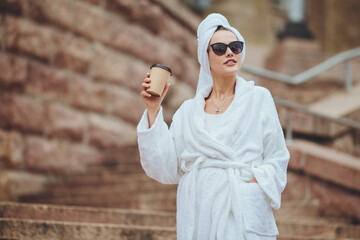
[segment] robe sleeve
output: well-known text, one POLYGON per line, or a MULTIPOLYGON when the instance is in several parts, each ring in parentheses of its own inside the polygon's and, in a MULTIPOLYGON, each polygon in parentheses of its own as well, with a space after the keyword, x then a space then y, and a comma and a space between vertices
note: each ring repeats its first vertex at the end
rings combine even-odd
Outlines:
POLYGON ((171 125, 170 130, 164 121, 162 111, 162 107, 160 110, 153 125, 150 129, 146 109, 137 127, 138 141, 138 146, 140 154, 141 164, 144 170, 149 177, 164 184, 177 184, 180 179, 180 175, 178 171, 178 162, 175 147, 175 143, 173 135, 173 127, 174 121, 171 125))
POLYGON ((285 187, 287 182, 287 176, 286 174, 288 163, 290 156, 285 141, 284 136, 273 99, 269 91, 266 90, 263 102, 264 102, 263 106, 261 110, 262 114, 263 136, 263 160, 261 165, 253 169, 253 173, 260 187, 270 200, 271 207, 275 209, 279 209, 281 204, 281 194, 285 187))

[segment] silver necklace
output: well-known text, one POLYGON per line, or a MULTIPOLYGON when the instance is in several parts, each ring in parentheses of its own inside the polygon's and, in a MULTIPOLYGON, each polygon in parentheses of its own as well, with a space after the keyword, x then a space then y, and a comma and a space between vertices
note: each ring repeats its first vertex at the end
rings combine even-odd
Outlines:
POLYGON ((221 104, 220 106, 217 106, 211 97, 210 98, 211 102, 213 103, 216 108, 216 109, 215 113, 218 114, 219 114, 220 110, 220 109, 225 103, 228 99, 228 98, 232 96, 234 94, 232 94, 227 97, 226 98, 221 104))

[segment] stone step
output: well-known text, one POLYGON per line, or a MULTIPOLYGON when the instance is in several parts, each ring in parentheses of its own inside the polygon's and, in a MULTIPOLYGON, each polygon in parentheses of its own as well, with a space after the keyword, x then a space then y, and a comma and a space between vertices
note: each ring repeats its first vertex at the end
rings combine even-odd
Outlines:
POLYGON ((150 178, 144 173, 120 174, 103 170, 105 171, 99 171, 95 174, 83 174, 68 176, 65 180, 48 184, 45 188, 43 194, 22 196, 18 199, 22 202, 33 202, 55 204, 83 206, 104 207, 129 208, 152 209, 175 210, 176 206, 176 195, 177 185, 169 185, 161 184, 150 178))
POLYGON ((150 180, 144 181, 130 181, 127 183, 124 182, 120 183, 97 183, 95 184, 83 183, 83 185, 78 185, 66 184, 58 186, 53 185, 51 189, 48 185, 46 188, 46 193, 54 197, 61 196, 66 196, 82 195, 105 194, 109 193, 120 194, 128 193, 147 192, 153 192, 165 190, 172 190, 178 187, 175 185, 169 185, 161 184, 157 182, 150 180))
POLYGON ((332 139, 336 137, 349 131, 348 127, 332 122, 320 117, 294 110, 288 108, 283 106, 277 105, 278 114, 282 125, 283 129, 286 129, 287 119, 289 115, 291 119, 292 129, 295 134, 301 134, 301 135, 317 137, 332 139))
POLYGON ((123 174, 142 173, 144 172, 144 171, 141 166, 142 165, 138 162, 129 162, 131 163, 123 162, 117 162, 115 163, 102 163, 100 166, 96 165, 89 166, 86 171, 88 172, 86 173, 98 174, 104 172, 123 174))
POLYGON ((145 172, 140 172, 125 174, 114 172, 105 171, 101 171, 97 173, 89 173, 78 175, 72 175, 68 176, 62 182, 55 182, 53 185, 49 184, 50 189, 55 186, 70 186, 68 185, 74 186, 93 185, 98 184, 117 183, 121 183, 138 182, 152 181, 157 182, 146 176, 145 172))
MULTIPOLYGON (((51 205, 29 204, 2 202, 0 205, 0 230, 9 228, 15 230, 20 224, 27 229, 27 227, 45 227, 51 231, 56 235, 56 229, 64 229, 64 233, 76 229, 78 236, 82 236, 87 231, 95 233, 101 231, 103 235, 109 230, 109 234, 122 233, 119 228, 123 229, 126 224, 129 236, 143 236, 141 231, 145 229, 148 231, 161 228, 174 229, 176 224, 175 212, 153 211, 97 208, 51 205), (133 226, 142 226, 148 228, 140 228, 133 226), (131 231, 140 230, 136 234, 131 231)), ((360 227, 339 221, 328 221, 328 219, 314 216, 293 216, 291 212, 288 217, 276 217, 278 227, 280 234, 279 239, 302 239, 306 240, 315 239, 360 239, 360 227)), ((0 231, 4 236, 13 238, 22 237, 21 239, 32 239, 17 235, 12 235, 4 231, 0 231)), ((295 203, 289 202, 289 206, 296 207, 295 203)), ((38 232, 34 231, 31 233, 37 236, 38 232)), ((286 208, 287 203, 283 204, 286 208)), ((150 239, 158 239, 154 237, 150 239)))
POLYGON ((329 182, 352 190, 358 192, 360 191, 360 185, 358 184, 360 181, 360 163, 359 158, 349 155, 321 145, 302 140, 294 140, 293 145, 289 147, 291 158, 289 165, 289 169, 296 171, 301 171, 308 175, 325 180, 329 182))
MULTIPOLYGON (((333 117, 345 117, 352 113, 360 110, 360 85, 352 87, 354 88, 349 92, 344 91, 332 95, 308 106, 310 110, 315 111, 319 113, 333 117)), ((353 119, 357 121, 360 121, 360 119, 353 119)))
POLYGON ((290 216, 295 216, 300 217, 304 216, 309 217, 315 217, 319 216, 319 207, 315 204, 311 202, 303 203, 305 202, 301 201, 291 200, 293 201, 288 201, 284 202, 279 210, 274 211, 274 213, 276 217, 290 216))
POLYGON ((357 238, 338 238, 320 237, 309 237, 301 236, 285 235, 281 235, 283 236, 278 236, 277 240, 360 240, 357 238))
POLYGON ((310 237, 314 238, 314 237, 327 239, 350 238, 360 238, 360 226, 352 226, 348 224, 338 223, 330 223, 325 220, 320 220, 298 219, 277 219, 277 223, 279 231, 281 235, 288 236, 297 236, 310 237))
POLYGON ((32 196, 21 197, 20 202, 54 204, 67 205, 83 206, 102 207, 123 208, 142 209, 165 210, 171 211, 176 209, 176 189, 170 191, 168 190, 144 193, 120 194, 116 194, 116 192, 111 192, 104 194, 98 194, 95 192, 90 195, 77 195, 64 197, 60 196, 54 197, 50 195, 32 196))
MULTIPOLYGON (((349 131, 350 128, 319 117, 298 111, 289 109, 278 104, 277 107, 280 119, 284 129, 286 129, 287 116, 290 116, 292 121, 292 128, 295 134, 296 133, 332 139, 349 131)), ((345 90, 337 92, 316 102, 310 104, 306 106, 307 109, 326 116, 339 118, 340 117, 347 118, 356 121, 360 121, 360 83, 350 92, 345 92, 345 90)))
POLYGON ((95 223, 103 223, 120 224, 144 226, 173 227, 176 226, 176 221, 175 212, 143 210, 104 208, 83 207, 67 206, 59 205, 31 204, 11 202, 0 202, 0 218, 9 218, 54 221, 78 222, 95 223))
POLYGON ((70 222, 53 221, 37 220, 28 220, 20 219, 2 218, 0 221, 0 237, 4 236, 17 239, 26 240, 36 240, 40 239, 53 240, 63 239, 72 240, 92 240, 105 239, 109 240, 128 239, 138 240, 147 239, 161 240, 170 239, 168 240, 176 239, 176 231, 175 227, 170 227, 136 226, 117 224, 86 223, 70 222))

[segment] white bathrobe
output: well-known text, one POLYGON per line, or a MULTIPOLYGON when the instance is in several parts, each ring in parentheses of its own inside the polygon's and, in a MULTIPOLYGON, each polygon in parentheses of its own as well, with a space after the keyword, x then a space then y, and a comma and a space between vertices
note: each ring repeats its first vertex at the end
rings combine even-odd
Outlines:
MULTIPOLYGON (((188 240, 192 239, 205 240, 222 239, 227 221, 231 211, 239 228, 244 230, 244 239, 262 239, 261 236, 276 236, 278 232, 273 214, 273 209, 279 209, 281 202, 281 194, 286 184, 286 172, 289 159, 289 153, 286 147, 282 130, 272 96, 268 90, 238 77, 236 83, 234 100, 224 113, 225 123, 218 128, 218 137, 210 136, 204 127, 205 111, 205 99, 211 91, 211 86, 204 88, 192 99, 185 101, 174 115, 170 130, 163 119, 162 108, 158 114, 153 127, 149 128, 146 110, 137 128, 138 134, 138 143, 142 166, 148 176, 164 184, 178 184, 177 201, 177 234, 179 240, 188 240), (258 183, 248 183, 254 176, 258 183)), ((233 239, 240 239, 239 235, 233 239)))

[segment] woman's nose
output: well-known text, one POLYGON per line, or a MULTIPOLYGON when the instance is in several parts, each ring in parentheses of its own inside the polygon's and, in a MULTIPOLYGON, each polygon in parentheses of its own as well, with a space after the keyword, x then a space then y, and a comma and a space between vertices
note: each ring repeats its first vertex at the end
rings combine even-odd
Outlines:
POLYGON ((229 56, 233 56, 233 53, 229 47, 227 47, 226 54, 224 54, 228 57, 229 56))

